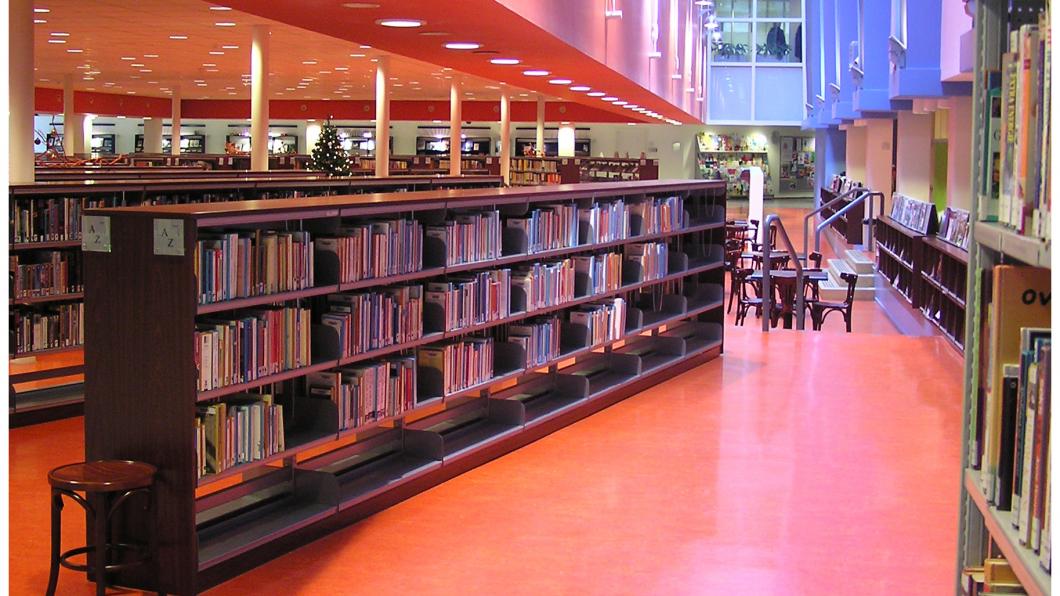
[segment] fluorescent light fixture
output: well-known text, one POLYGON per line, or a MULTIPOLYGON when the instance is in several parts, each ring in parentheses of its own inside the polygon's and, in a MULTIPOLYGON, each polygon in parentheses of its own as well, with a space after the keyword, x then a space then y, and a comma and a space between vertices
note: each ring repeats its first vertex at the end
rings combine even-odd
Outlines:
POLYGON ((51 9, 43 8, 35 8, 33 9, 34 13, 49 13, 51 9))
POLYGON ((366 56, 365 54, 361 53, 353 53, 348 56, 355 58, 362 58, 366 56))
POLYGON ((132 67, 139 68, 141 68, 145 66, 145 65, 141 63, 133 63, 129 65, 132 67))
POLYGON ((221 45, 222 49, 239 49, 239 46, 237 45, 221 45))
POLYGON ((481 44, 474 42, 449 42, 444 44, 445 48, 453 50, 474 50, 480 48, 481 44))
POLYGON ((189 39, 187 35, 176 34, 178 35, 171 35, 170 34, 169 39, 174 40, 184 40, 189 39))
POLYGON ((625 103, 628 103, 623 100, 616 100, 610 103, 614 104, 612 105, 623 106, 627 104, 625 103))
POLYGON ((510 58, 494 58, 489 61, 493 64, 498 65, 516 65, 520 63, 520 59, 510 58))
POLYGON ((552 79, 548 81, 550 84, 559 85, 569 85, 572 81, 569 79, 559 78, 555 78, 557 79, 552 79))
POLYGON ((606 102, 612 102, 618 99, 617 97, 611 96, 606 96, 602 97, 602 100, 606 102))
POLYGON ((627 109, 635 110, 638 109, 639 106, 635 105, 637 104, 626 104, 624 107, 627 109))
POLYGON ((144 57, 147 58, 157 58, 160 56, 156 54, 144 54, 144 57))
POLYGON ((318 62, 315 60, 305 60, 301 62, 304 65, 316 65, 318 62))
POLYGON ((376 21, 377 24, 385 27, 398 28, 417 28, 424 25, 426 21, 415 19, 391 18, 387 18, 385 19, 380 19, 376 21))
POLYGON ((336 67, 334 67, 334 70, 337 71, 348 71, 349 69, 348 67, 340 66, 336 67))
POLYGON ((591 88, 589 86, 581 85, 575 85, 570 87, 570 91, 583 92, 590 91, 591 88))
POLYGON ((547 76, 551 73, 548 70, 532 69, 523 71, 523 75, 534 77, 547 76))
POLYGON ((49 34, 51 35, 49 36, 60 37, 68 37, 71 35, 67 32, 53 32, 49 34))
POLYGON ((587 92, 587 96, 592 97, 602 97, 606 95, 604 92, 596 91, 592 91, 588 93, 587 92))
POLYGON ((48 43, 57 44, 63 44, 67 43, 66 40, 60 39, 50 39, 49 38, 48 43))
POLYGON ((210 10, 219 11, 228 11, 233 10, 229 7, 223 6, 214 5, 216 6, 210 6, 209 8, 210 10))
POLYGON ((208 53, 211 55, 224 55, 224 53, 225 52, 216 50, 214 51, 209 51, 208 53))
POLYGON ((215 26, 222 27, 235 27, 237 23, 233 22, 215 22, 215 26))
POLYGON ((46 24, 47 22, 47 20, 43 19, 34 19, 34 24, 46 24))

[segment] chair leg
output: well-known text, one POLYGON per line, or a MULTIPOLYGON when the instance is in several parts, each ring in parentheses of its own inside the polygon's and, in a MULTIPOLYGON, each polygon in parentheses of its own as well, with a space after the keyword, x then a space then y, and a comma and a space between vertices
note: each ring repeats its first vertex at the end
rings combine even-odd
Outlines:
POLYGON ((107 507, 101 503, 95 506, 96 511, 93 516, 93 530, 95 557, 93 568, 97 596, 105 596, 107 580, 106 570, 107 560, 107 533, 108 519, 106 515, 107 507))
POLYGON ((60 564, 59 563, 61 544, 61 513, 63 506, 62 497, 59 492, 52 490, 51 501, 51 550, 49 580, 48 586, 46 592, 46 596, 54 596, 56 590, 60 564))
POLYGON ((843 310, 845 325, 846 323, 846 333, 852 333, 852 324, 851 309, 843 310))

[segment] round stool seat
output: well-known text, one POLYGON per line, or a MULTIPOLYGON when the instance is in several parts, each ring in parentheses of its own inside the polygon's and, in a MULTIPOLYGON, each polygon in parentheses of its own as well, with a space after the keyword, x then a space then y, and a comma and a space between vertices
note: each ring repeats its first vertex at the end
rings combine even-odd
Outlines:
POLYGON ((75 463, 52 469, 47 476, 51 487, 72 491, 103 492, 125 491, 150 486, 157 471, 156 467, 147 463, 125 460, 96 460, 98 461, 75 463))

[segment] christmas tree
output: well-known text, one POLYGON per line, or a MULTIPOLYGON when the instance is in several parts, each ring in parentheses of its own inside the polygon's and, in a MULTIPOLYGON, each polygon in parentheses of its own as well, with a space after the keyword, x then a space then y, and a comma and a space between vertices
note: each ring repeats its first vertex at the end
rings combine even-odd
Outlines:
POLYGON ((338 134, 337 128, 328 120, 324 124, 319 138, 311 154, 309 169, 326 173, 333 176, 348 176, 351 172, 349 157, 342 147, 338 134))

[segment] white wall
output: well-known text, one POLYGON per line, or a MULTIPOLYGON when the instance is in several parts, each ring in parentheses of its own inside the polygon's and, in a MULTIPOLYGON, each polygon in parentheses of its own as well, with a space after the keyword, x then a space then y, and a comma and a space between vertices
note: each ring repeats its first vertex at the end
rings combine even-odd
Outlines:
POLYGON ((910 197, 925 201, 931 201, 932 155, 934 117, 932 113, 922 114, 915 114, 909 111, 899 111, 898 116, 898 142, 896 166, 896 191, 910 197))
POLYGON ((867 128, 864 126, 852 126, 847 130, 846 145, 846 155, 845 160, 847 177, 856 182, 866 183, 866 148, 867 128))
POLYGON ((969 95, 947 98, 949 105, 947 140, 947 205, 967 210, 971 209, 972 193, 971 187, 972 103, 969 95))
MULTIPOLYGON (((865 149, 865 185, 872 190, 884 193, 884 197, 890 198, 892 186, 892 174, 891 165, 892 161, 893 121, 889 119, 868 119, 866 126, 865 149)), ((929 196, 924 199, 929 201, 929 196)))

